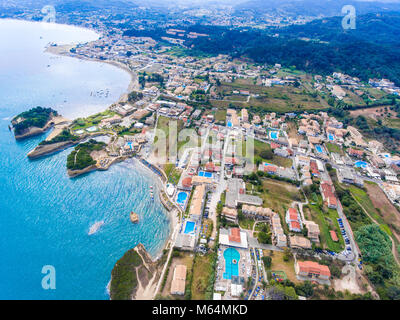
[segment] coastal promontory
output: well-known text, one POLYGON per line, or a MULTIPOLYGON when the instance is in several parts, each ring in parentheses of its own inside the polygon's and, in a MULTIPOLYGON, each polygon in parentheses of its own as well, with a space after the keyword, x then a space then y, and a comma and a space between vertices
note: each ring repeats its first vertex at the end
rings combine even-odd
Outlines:
POLYGON ((27 111, 21 113, 13 118, 11 122, 14 132, 15 138, 18 140, 33 136, 38 135, 44 132, 50 128, 54 124, 53 119, 58 116, 58 112, 50 108, 45 108, 38 106, 27 111))
POLYGON ((148 292, 152 292, 158 280, 160 275, 159 268, 159 264, 153 261, 142 244, 139 243, 136 247, 127 251, 116 263, 111 273, 110 294, 111 300, 124 300, 141 299, 145 298, 150 299, 153 297, 147 297, 148 292))

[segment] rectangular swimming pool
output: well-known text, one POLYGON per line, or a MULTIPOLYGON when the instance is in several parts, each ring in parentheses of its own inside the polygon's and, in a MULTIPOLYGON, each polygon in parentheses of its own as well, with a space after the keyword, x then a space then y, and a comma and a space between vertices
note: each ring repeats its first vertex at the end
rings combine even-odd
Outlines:
POLYGON ((212 178, 212 176, 213 176, 211 172, 199 171, 198 176, 210 178, 212 178))
POLYGON ((195 222, 191 221, 187 221, 185 225, 184 233, 186 234, 194 232, 195 226, 195 222))
POLYGON ((315 148, 318 153, 323 153, 323 150, 321 146, 319 145, 315 145, 315 148))

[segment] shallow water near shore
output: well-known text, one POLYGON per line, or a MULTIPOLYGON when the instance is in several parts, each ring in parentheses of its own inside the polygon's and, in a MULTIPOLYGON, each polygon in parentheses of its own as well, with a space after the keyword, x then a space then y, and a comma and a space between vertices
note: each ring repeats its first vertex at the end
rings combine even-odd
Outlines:
POLYGON ((47 134, 17 142, 7 126, 13 116, 34 106, 52 107, 70 119, 102 111, 124 93, 130 81, 130 75, 124 71, 110 65, 64 57, 57 57, 44 52, 44 46, 49 42, 91 41, 99 36, 91 31, 67 26, 46 28, 33 23, 0 19, 0 42, 8 44, 0 48, 0 253, 0 270, 2 277, 0 284, 0 299, 109 299, 106 289, 114 263, 129 249, 141 242, 154 257, 159 253, 169 235, 170 220, 157 195, 154 201, 150 199, 149 188, 153 185, 156 196, 160 184, 156 176, 134 159, 113 165, 108 171, 98 171, 73 179, 68 178, 65 165, 69 149, 31 162, 26 156, 47 134), (44 265, 53 265, 56 271, 56 290, 44 290, 41 285, 43 275, 41 271, 44 265), (88 235, 90 227, 95 223, 103 220, 104 224, 93 235, 88 235), (140 222, 134 225, 130 222, 129 213, 133 210, 139 214, 140 222), (108 96, 90 93, 109 90, 108 96))

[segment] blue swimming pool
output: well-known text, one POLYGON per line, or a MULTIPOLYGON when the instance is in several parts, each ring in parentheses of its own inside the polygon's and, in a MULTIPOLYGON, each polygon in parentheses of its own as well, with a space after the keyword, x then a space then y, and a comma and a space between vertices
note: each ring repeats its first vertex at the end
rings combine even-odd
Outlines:
POLYGON ((212 173, 203 171, 199 171, 198 176, 210 178, 212 178, 212 173))
POLYGON ((187 199, 188 195, 187 193, 182 191, 183 192, 179 192, 177 196, 177 203, 182 205, 185 204, 185 203, 187 199))
POLYGON ((369 164, 363 161, 358 161, 356 162, 355 162, 354 166, 358 168, 366 168, 368 165, 369 164))
POLYGON ((191 221, 187 221, 185 225, 184 233, 187 234, 194 232, 195 226, 195 222, 191 221))
POLYGON ((321 145, 315 145, 315 148, 318 153, 323 153, 323 150, 321 145))
POLYGON ((328 137, 328 138, 330 141, 334 141, 335 139, 334 135, 333 134, 329 134, 328 137))
POLYGON ((271 131, 270 134, 270 138, 276 140, 278 137, 278 132, 276 131, 271 131))
POLYGON ((239 268, 240 254, 236 249, 232 248, 229 248, 224 251, 225 267, 225 271, 223 275, 224 280, 225 279, 231 279, 232 276, 238 276, 239 274, 239 268))
POLYGON ((230 121, 228 121, 227 124, 228 127, 232 127, 232 122, 230 121))

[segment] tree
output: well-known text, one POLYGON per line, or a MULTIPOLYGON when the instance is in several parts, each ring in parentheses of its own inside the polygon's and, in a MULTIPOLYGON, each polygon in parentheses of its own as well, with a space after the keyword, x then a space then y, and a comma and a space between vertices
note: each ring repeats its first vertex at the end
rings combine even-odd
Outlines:
POLYGON ((314 289, 312 283, 309 281, 305 281, 305 282, 299 285, 295 286, 296 293, 299 295, 307 297, 311 297, 314 293, 314 289))
POLYGON ((270 269, 272 264, 272 258, 269 256, 265 256, 261 259, 263 259, 263 262, 266 269, 270 269))
POLYGON ((261 231, 258 234, 258 240, 260 243, 267 244, 271 244, 271 234, 270 232, 268 233, 261 231))
POLYGON ((291 259, 292 259, 293 255, 290 249, 289 248, 285 248, 284 251, 283 260, 287 262, 288 261, 291 259))
POLYGON ((271 149, 264 149, 266 150, 262 150, 260 153, 261 158, 265 159, 270 160, 273 158, 273 153, 271 149))
POLYGON ((387 289, 387 295, 389 299, 394 300, 400 300, 400 288, 395 286, 389 286, 387 289))

